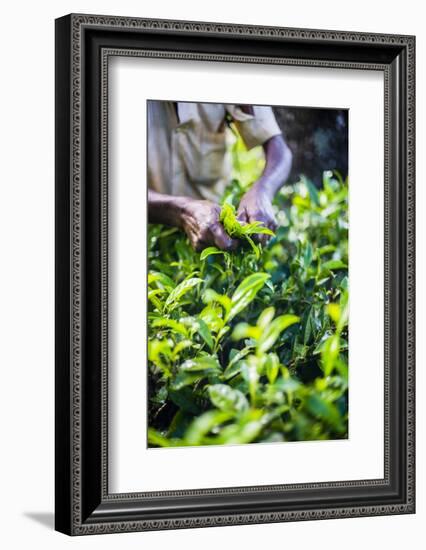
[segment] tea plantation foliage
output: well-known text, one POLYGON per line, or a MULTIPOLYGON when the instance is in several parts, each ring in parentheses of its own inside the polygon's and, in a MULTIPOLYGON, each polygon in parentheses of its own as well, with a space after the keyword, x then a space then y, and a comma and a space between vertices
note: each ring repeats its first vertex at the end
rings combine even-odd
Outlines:
POLYGON ((240 226, 235 217, 235 210, 241 196, 262 169, 262 161, 258 151, 247 153, 238 140, 233 148, 235 178, 222 200, 222 222, 229 233, 241 240, 241 246, 234 252, 223 252, 211 246, 200 253, 192 250, 185 235, 177 229, 158 225, 149 225, 148 246, 149 271, 148 276, 148 445, 158 447, 335 439, 347 438, 348 434, 348 185, 337 173, 324 172, 322 188, 318 189, 304 177, 294 185, 285 185, 274 200, 279 227, 264 249, 255 243, 253 234, 265 229, 258 225, 240 226))

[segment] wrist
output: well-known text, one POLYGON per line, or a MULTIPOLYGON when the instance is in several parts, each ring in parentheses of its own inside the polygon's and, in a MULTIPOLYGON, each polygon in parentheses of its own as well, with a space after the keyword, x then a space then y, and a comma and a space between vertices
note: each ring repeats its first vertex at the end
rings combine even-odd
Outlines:
POLYGON ((167 215, 171 220, 173 225, 177 227, 182 228, 182 222, 185 205, 186 198, 182 197, 170 197, 168 203, 164 205, 165 211, 167 215))
POLYGON ((261 177, 253 184, 250 190, 251 191, 256 194, 266 198, 272 203, 275 193, 267 178, 263 178, 261 177))
POLYGON ((178 227, 182 229, 184 213, 188 206, 188 204, 194 200, 187 197, 177 197, 160 193, 149 191, 148 196, 148 218, 150 223, 159 223, 178 227))
POLYGON ((175 223, 176 226, 182 229, 183 227, 185 218, 188 214, 191 209, 191 206, 194 201, 195 200, 189 197, 185 197, 179 196, 181 197, 174 197, 170 206, 175 223))

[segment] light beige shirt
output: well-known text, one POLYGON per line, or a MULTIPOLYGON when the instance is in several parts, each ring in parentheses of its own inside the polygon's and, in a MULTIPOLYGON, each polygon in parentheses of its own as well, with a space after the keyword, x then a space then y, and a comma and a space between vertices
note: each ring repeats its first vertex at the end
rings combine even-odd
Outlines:
POLYGON ((148 187, 156 191, 177 196, 187 196, 215 200, 222 195, 224 189, 229 182, 232 168, 229 147, 232 134, 225 122, 227 113, 231 116, 239 133, 248 149, 262 144, 270 138, 281 133, 271 108, 266 106, 253 106, 253 114, 246 114, 238 105, 159 101, 148 101, 148 187))

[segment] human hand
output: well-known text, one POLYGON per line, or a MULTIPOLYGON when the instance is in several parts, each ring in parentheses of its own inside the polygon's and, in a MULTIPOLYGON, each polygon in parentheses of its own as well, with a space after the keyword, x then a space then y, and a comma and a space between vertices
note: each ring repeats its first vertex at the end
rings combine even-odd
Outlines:
POLYGON ((237 241, 231 238, 226 232, 219 220, 220 213, 221 209, 219 205, 207 200, 199 200, 187 198, 183 203, 180 210, 180 225, 187 235, 194 249, 200 251, 209 246, 213 245, 223 250, 231 250, 237 245, 237 241))
MULTIPOLYGON (((262 222, 265 227, 275 232, 277 228, 277 223, 272 205, 271 198, 262 185, 255 183, 244 195, 241 199, 237 214, 238 219, 243 223, 249 223, 257 221, 262 222)), ((257 241, 264 245, 268 242, 270 236, 263 234, 257 234, 255 237, 257 241)))

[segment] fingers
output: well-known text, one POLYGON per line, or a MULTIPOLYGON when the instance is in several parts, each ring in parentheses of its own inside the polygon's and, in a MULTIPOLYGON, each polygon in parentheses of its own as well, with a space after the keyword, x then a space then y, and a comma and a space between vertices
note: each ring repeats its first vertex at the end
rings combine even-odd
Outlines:
POLYGON ((248 217, 247 212, 244 206, 240 206, 237 212, 237 220, 243 223, 248 223, 248 217))
POLYGON ((275 218, 275 217, 271 219, 270 220, 267 225, 267 226, 271 231, 276 232, 278 228, 278 224, 275 218))
MULTIPOLYGON (((214 245, 222 250, 231 251, 237 248, 239 241, 230 237, 219 220, 220 210, 219 206, 212 204, 208 204, 206 210, 206 201, 199 201, 198 208, 194 210, 195 214, 187 219, 184 228, 194 249, 200 251, 209 246, 214 245)), ((237 214, 238 221, 243 224, 253 222, 261 222, 265 228, 275 231, 277 227, 277 223, 274 216, 274 212, 262 209, 246 207, 245 203, 240 205, 237 214)), ((261 233, 251 235, 253 239, 265 247, 271 236, 261 233)))
MULTIPOLYGON (((277 227, 277 223, 275 217, 270 215, 267 215, 263 213, 257 213, 253 214, 248 214, 248 222, 250 223, 257 222, 261 222, 265 228, 267 228, 274 232, 276 231, 277 227)), ((254 240, 259 243, 263 246, 266 246, 270 239, 271 239, 271 235, 264 234, 262 233, 258 233, 253 235, 254 240)))
POLYGON ((237 245, 237 241, 231 238, 225 231, 222 225, 218 222, 210 225, 210 232, 213 238, 215 245, 219 248, 223 250, 230 250, 234 249, 237 245))

